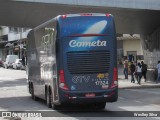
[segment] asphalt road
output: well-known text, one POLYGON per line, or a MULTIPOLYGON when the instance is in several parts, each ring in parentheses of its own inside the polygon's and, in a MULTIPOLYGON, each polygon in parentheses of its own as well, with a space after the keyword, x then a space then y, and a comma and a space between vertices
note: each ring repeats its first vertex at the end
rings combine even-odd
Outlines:
MULTIPOLYGON (((58 119, 68 120, 99 120, 106 119, 106 117, 112 120, 118 119, 126 120, 131 119, 137 119, 144 120, 142 119, 155 120, 160 119, 159 117, 146 117, 144 116, 148 114, 151 113, 157 114, 157 111, 160 117, 160 88, 152 89, 153 88, 143 89, 119 89, 119 97, 118 102, 114 103, 107 103, 106 106, 105 110, 101 111, 95 109, 97 108, 92 108, 84 106, 75 106, 71 105, 62 107, 60 111, 55 111, 46 107, 44 100, 37 101, 33 101, 27 89, 26 73, 25 71, 9 69, 0 68, 0 111, 49 111, 44 113, 49 114, 56 117, 36 118, 20 118, 23 120, 32 120, 30 119, 39 120, 52 120, 57 119, 58 116, 59 118, 58 119), (129 115, 135 115, 136 111, 139 111, 143 117, 129 117, 129 115), (128 117, 121 117, 127 115, 128 117)), ((8 119, 13 120, 15 119, 8 118, 8 119)), ((0 119, 4 119, 5 118, 0 118, 0 119)))

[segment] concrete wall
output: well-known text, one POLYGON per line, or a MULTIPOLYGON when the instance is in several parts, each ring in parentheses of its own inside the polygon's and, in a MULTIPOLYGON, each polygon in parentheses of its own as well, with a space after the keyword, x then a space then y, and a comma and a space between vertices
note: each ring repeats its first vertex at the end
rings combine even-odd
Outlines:
POLYGON ((144 61, 148 66, 150 68, 156 68, 156 66, 158 62, 159 60, 160 62, 160 51, 158 51, 154 50, 153 52, 147 51, 149 50, 144 50, 144 61))
POLYGON ((16 1, 20 1, 33 2, 50 3, 66 4, 73 5, 81 5, 92 6, 96 6, 113 7, 128 8, 145 9, 160 10, 160 0, 13 0, 16 1))
POLYGON ((151 68, 155 68, 157 64, 157 63, 160 59, 160 27, 156 29, 152 34, 148 35, 143 35, 143 43, 144 55, 144 59, 145 63, 147 63, 150 69, 151 68))

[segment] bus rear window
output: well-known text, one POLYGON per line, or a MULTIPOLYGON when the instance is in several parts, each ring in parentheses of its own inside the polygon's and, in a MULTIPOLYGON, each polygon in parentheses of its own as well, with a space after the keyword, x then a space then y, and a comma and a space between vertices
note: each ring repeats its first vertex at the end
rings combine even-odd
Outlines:
POLYGON ((76 34, 99 34, 103 35, 101 34, 108 35, 113 35, 114 30, 113 29, 113 23, 111 19, 106 17, 107 16, 100 17, 96 16, 80 16, 76 17, 69 17, 65 19, 62 19, 62 24, 61 29, 63 29, 62 34, 64 36, 70 36, 76 34), (94 18, 96 17, 96 19, 94 18))

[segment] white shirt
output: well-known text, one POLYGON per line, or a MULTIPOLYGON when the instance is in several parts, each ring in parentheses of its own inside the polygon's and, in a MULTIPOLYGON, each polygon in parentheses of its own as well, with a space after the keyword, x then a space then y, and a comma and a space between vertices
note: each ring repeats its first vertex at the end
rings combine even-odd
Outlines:
POLYGON ((157 65, 158 73, 160 73, 160 63, 158 64, 157 65))
POLYGON ((142 67, 137 66, 137 72, 142 72, 142 67))

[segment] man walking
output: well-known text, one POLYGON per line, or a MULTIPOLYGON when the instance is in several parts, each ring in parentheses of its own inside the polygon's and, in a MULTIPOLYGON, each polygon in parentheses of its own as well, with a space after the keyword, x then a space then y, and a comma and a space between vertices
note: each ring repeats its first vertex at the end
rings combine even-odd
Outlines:
POLYGON ((142 69, 142 77, 143 75, 146 83, 146 77, 147 69, 147 65, 143 63, 145 62, 141 61, 142 69))
POLYGON ((134 75, 136 67, 133 63, 132 61, 130 66, 131 76, 131 84, 132 82, 135 83, 134 75))

